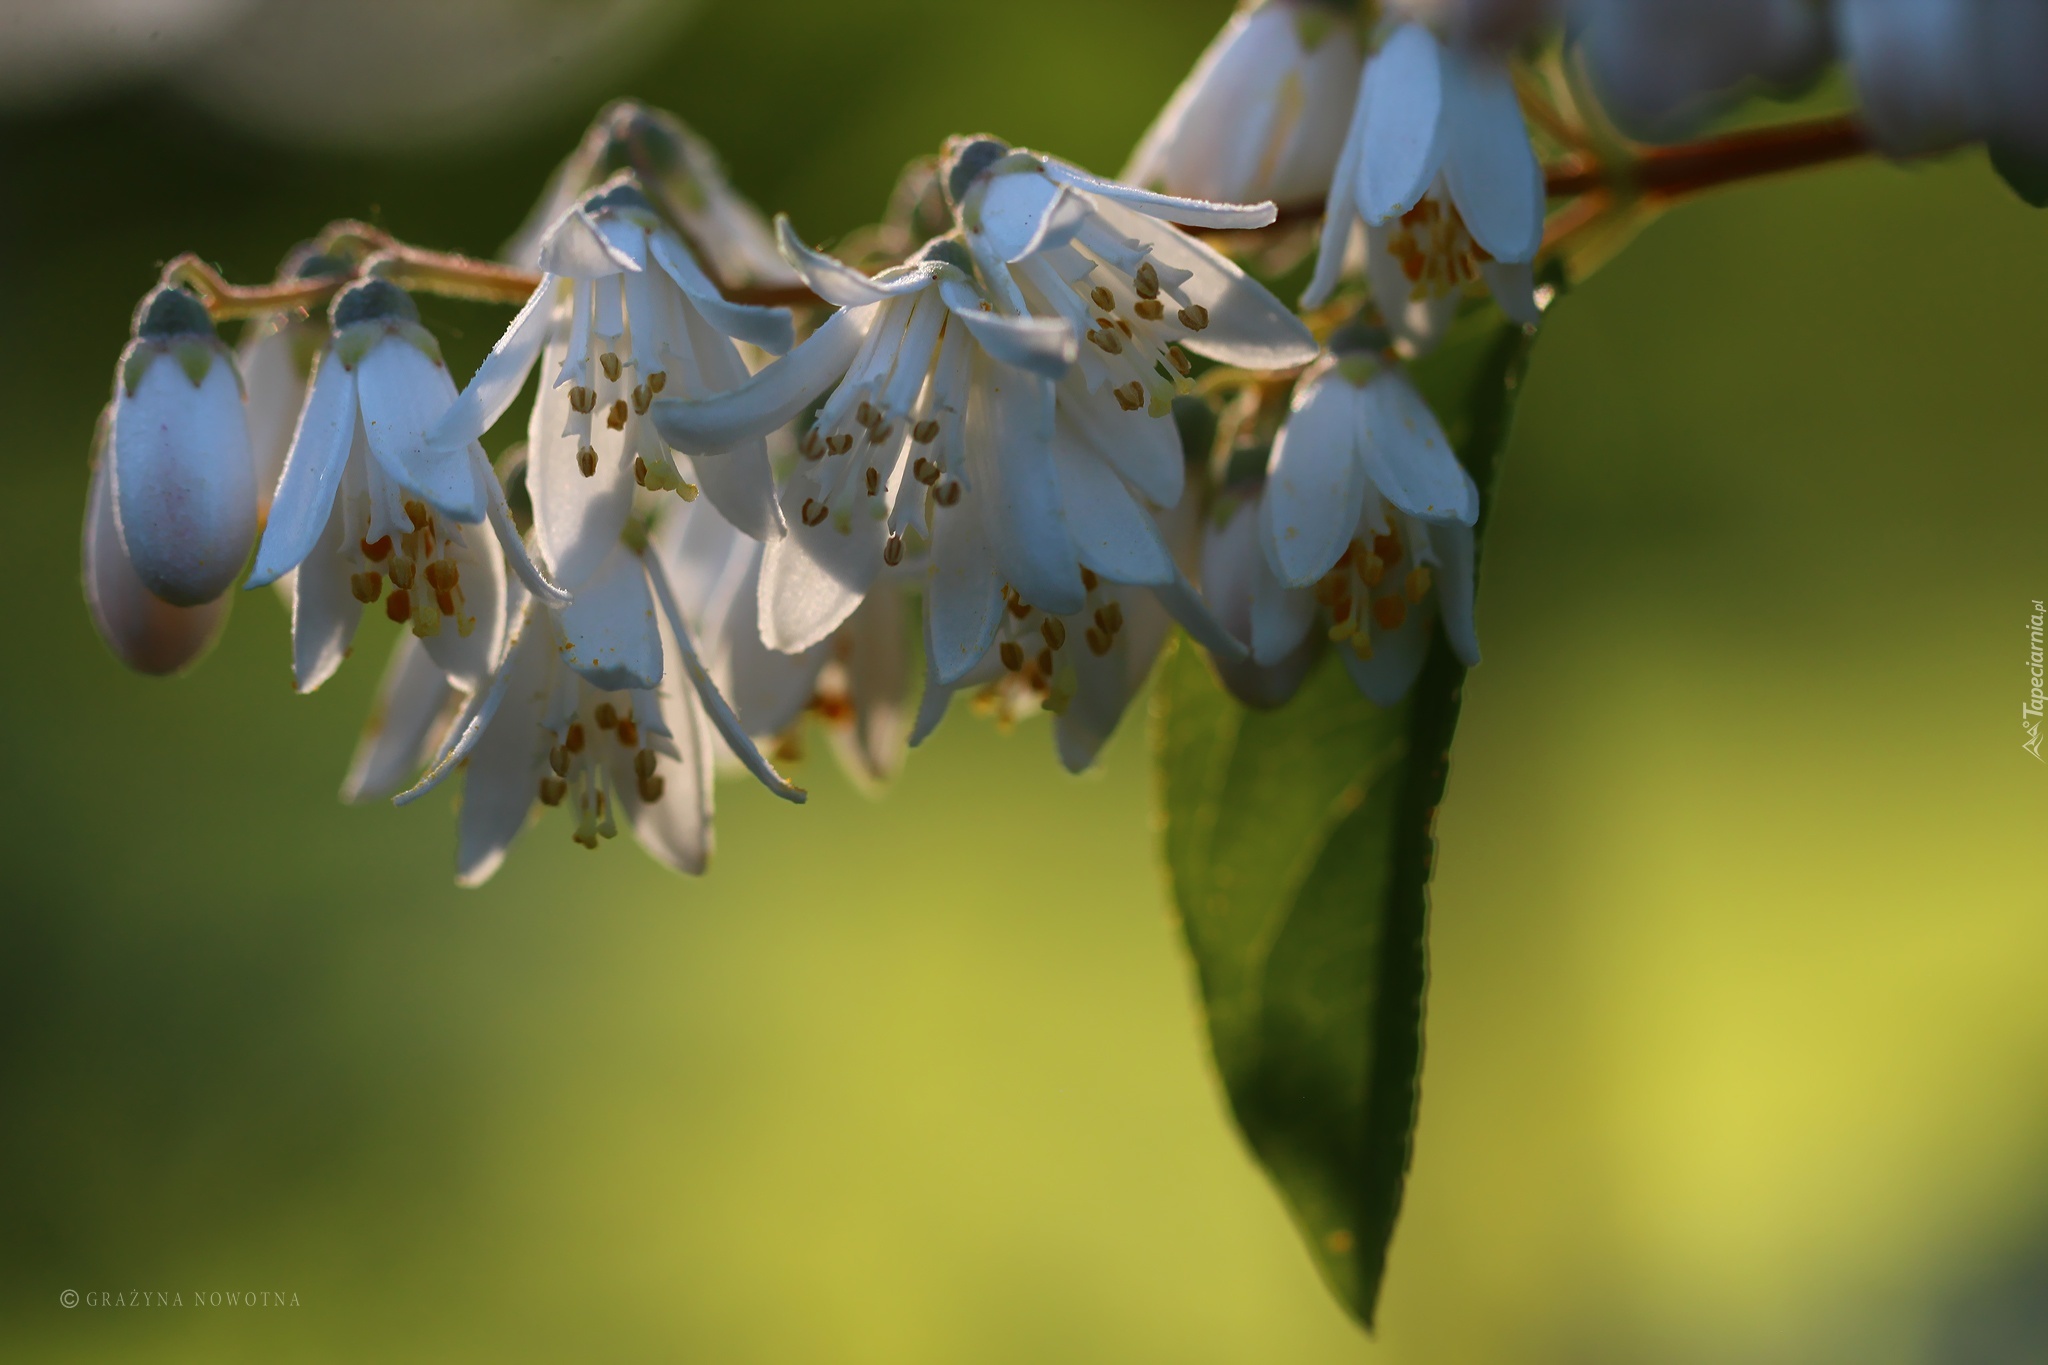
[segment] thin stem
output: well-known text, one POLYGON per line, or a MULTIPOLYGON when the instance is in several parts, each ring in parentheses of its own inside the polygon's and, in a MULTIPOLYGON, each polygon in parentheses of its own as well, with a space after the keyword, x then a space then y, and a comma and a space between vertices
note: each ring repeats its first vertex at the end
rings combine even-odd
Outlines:
POLYGON ((1865 154, 1872 149, 1865 128, 1852 117, 1844 116, 1745 130, 1692 143, 1643 151, 1631 165, 1607 166, 1585 155, 1570 157, 1546 169, 1546 186, 1549 196, 1571 198, 1600 189, 1670 201, 1726 184, 1827 164, 1865 154))

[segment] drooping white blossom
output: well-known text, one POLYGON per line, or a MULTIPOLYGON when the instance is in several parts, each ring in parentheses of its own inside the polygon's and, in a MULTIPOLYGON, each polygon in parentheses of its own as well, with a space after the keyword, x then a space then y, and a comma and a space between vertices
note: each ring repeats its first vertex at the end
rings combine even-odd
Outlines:
POLYGON ((1253 0, 1234 14, 1142 138, 1119 178, 1125 183, 1192 198, 1238 202, 1272 200, 1289 203, 1325 195, 1342 148, 1363 60, 1353 4, 1314 0, 1253 0))
POLYGON ((1878 144, 1896 156, 1943 151, 1976 140, 1991 140, 1995 153, 2011 152, 2037 165, 2048 165, 2048 6, 2011 0, 1835 0, 1834 33, 1858 94, 1862 116, 1878 144))
MULTIPOLYGON (((572 838, 592 850, 625 825, 649 854, 680 872, 702 874, 712 849, 713 782, 719 742, 772 792, 800 804, 806 794, 782 779, 750 739, 696 649, 682 596, 659 552, 632 536, 610 556, 585 591, 565 609, 525 600, 516 627, 491 675, 458 715, 423 779, 395 799, 402 805, 417 799, 459 770, 465 774, 458 832, 458 882, 478 886, 495 872, 535 804, 566 807, 573 816, 572 838), (647 596, 658 602, 659 618, 646 624, 654 636, 656 656, 652 669, 597 669, 578 659, 595 641, 632 637, 643 630, 630 605, 647 596), (606 584, 630 576, 641 579, 639 593, 617 592, 606 584)), ((693 598, 709 585, 685 582, 693 598)))
POLYGON ((1532 326, 1541 318, 1534 298, 1532 265, 1544 235, 1545 185, 1509 73, 1502 59, 1445 45, 1426 27, 1409 22, 1396 28, 1366 65, 1345 147, 1332 183, 1314 276, 1302 299, 1304 307, 1319 307, 1336 287, 1357 224, 1364 224, 1368 281, 1387 323, 1419 350, 1437 341, 1467 289, 1483 284, 1509 316, 1532 326))
POLYGON ((240 378, 202 303, 176 285, 162 285, 137 308, 134 335, 118 364, 104 455, 117 537, 124 556, 147 591, 174 606, 194 606, 217 599, 242 571, 257 529, 257 490, 240 378))
MULTIPOLYGON (((1831 56, 1828 5, 1797 0, 1570 0, 1572 30, 1577 52, 1607 115, 1628 135, 1650 141, 1665 141, 1688 135, 1708 118, 1754 90, 1794 90, 1815 77, 1831 56)), ((1882 5, 1912 8, 1921 0, 1878 0, 1882 5)), ((1852 0, 1832 0, 1837 8, 1852 0)))
POLYGON ((530 586, 557 601, 563 597, 527 555, 482 449, 474 441, 453 449, 431 446, 426 431, 456 397, 437 345, 402 289, 371 278, 339 292, 331 309, 333 331, 307 394, 248 586, 259 587, 294 569, 293 645, 296 685, 307 692, 323 683, 347 656, 364 606, 381 601, 387 617, 408 626, 451 679, 473 688, 488 669, 506 625, 503 549, 530 586), (499 544, 479 525, 490 518, 499 544))
MULTIPOLYGON (((315 366, 329 333, 327 322, 297 307, 250 320, 236 346, 236 358, 246 388, 248 425, 255 472, 260 519, 267 519, 315 366)), ((279 275, 290 280, 312 280, 347 274, 343 261, 302 248, 288 257, 279 275)))
POLYGON ((733 389, 749 377, 734 337, 779 354, 792 343, 788 311, 729 303, 704 274, 680 236, 657 216, 629 173, 582 198, 554 224, 541 246, 542 282, 434 431, 434 439, 446 446, 473 440, 495 423, 517 396, 537 360, 543 367, 528 429, 529 473, 537 545, 555 578, 574 592, 615 543, 639 488, 705 495, 727 520, 750 536, 773 540, 785 532, 763 439, 752 439, 718 451, 673 449, 647 415, 656 395, 706 397, 733 389))

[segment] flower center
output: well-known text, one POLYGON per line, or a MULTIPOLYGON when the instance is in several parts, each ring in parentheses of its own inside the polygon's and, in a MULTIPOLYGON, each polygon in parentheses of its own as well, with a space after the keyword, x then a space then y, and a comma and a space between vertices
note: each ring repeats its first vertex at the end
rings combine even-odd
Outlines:
POLYGON ((1388 238, 1387 248, 1411 285, 1411 301, 1439 298, 1464 288, 1476 278, 1479 265, 1493 259, 1471 236, 1455 205, 1446 203, 1434 195, 1427 195, 1399 218, 1397 230, 1388 238))
POLYGON ((1007 584, 1003 589, 1006 610, 996 650, 1007 674, 984 687, 973 703, 979 713, 993 715, 1001 725, 1015 722, 1034 703, 1056 715, 1064 711, 1078 688, 1078 674, 1065 651, 1076 630, 1089 653, 1098 658, 1109 654, 1125 624, 1116 584, 1105 584, 1095 573, 1085 567, 1079 572, 1087 595, 1083 611, 1064 618, 1041 613, 1007 584))
POLYGON ((453 556, 454 545, 442 536, 433 513, 418 499, 406 499, 402 505, 409 527, 395 537, 387 530, 373 542, 367 536, 378 529, 366 515, 364 533, 347 552, 357 570, 350 575, 351 593, 366 606, 383 597, 386 615, 396 623, 409 624, 415 636, 424 639, 439 635, 445 620, 453 623, 460 637, 467 638, 475 628, 475 616, 466 613, 460 566, 453 556), (392 591, 383 594, 387 577, 392 591))
POLYGON ((539 779, 538 796, 543 805, 554 807, 568 802, 575 815, 572 839, 590 850, 618 833, 611 792, 613 761, 623 759, 630 768, 639 799, 650 805, 661 800, 666 787, 653 746, 634 719, 630 705, 622 712, 614 702, 586 697, 573 716, 562 727, 548 753, 549 772, 539 779))
POLYGON ((1315 599, 1328 610, 1333 622, 1328 635, 1333 642, 1347 643, 1360 660, 1373 657, 1372 637, 1375 630, 1383 634, 1399 629, 1406 621, 1410 608, 1420 606, 1433 586, 1429 567, 1418 562, 1402 567, 1411 558, 1393 518, 1388 518, 1388 532, 1352 540, 1335 565, 1314 587, 1315 599))

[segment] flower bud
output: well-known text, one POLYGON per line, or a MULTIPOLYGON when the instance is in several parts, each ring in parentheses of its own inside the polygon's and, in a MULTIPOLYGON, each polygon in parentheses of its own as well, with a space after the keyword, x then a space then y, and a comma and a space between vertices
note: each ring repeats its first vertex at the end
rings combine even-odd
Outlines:
MULTIPOLYGON (((89 489, 82 541, 82 575, 84 594, 96 629, 111 651, 128 667, 140 673, 159 676, 177 673, 194 664, 213 645, 226 621, 231 598, 225 594, 198 606, 174 606, 149 593, 129 562, 117 532, 112 489, 106 462, 96 454, 89 489)), ((99 426, 102 437, 108 422, 104 413, 99 426)))
POLYGON ((124 352, 116 376, 108 456, 115 527, 128 562, 148 592, 175 606, 192 606, 218 598, 240 573, 255 537, 257 514, 256 484, 240 379, 201 302, 168 284, 155 290, 138 309, 134 338, 124 352))

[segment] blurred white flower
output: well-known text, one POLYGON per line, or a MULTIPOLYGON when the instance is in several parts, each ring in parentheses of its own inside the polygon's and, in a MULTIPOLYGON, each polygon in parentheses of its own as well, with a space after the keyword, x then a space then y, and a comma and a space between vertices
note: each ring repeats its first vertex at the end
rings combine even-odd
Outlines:
POLYGON ((118 362, 105 455, 116 529, 124 556, 149 592, 175 606, 194 606, 220 596, 241 572, 257 529, 257 490, 240 377, 203 304, 180 288, 166 284, 153 291, 137 309, 134 335, 118 362))
POLYGON ((1707 118, 1755 89, 1793 90, 1816 77, 1832 55, 1826 5, 1803 0, 1570 0, 1573 36, 1603 109, 1626 134, 1649 141, 1671 140, 1688 134, 1707 118))
POLYGON ((1367 65, 1345 150, 1331 188, 1315 272, 1301 303, 1316 308, 1329 297, 1339 280, 1356 222, 1367 228, 1367 275, 1387 323, 1422 348, 1434 342, 1467 288, 1482 281, 1510 316, 1532 324, 1540 317, 1533 298, 1532 263, 1543 238, 1545 186, 1509 74, 1500 60, 1447 47, 1421 25, 1405 24, 1396 29, 1367 65))
POLYGON ((1835 33, 1873 137, 1887 151, 1899 156, 1933 152, 1988 138, 2039 163, 2048 163, 2048 6, 2011 0, 1836 0, 1835 33))
POLYGON ((1353 4, 1314 0, 1254 0, 1233 15, 1144 135, 1120 177, 1124 183, 1200 199, 1245 202, 1270 199, 1288 203, 1325 195, 1343 143, 1363 61, 1353 4))

